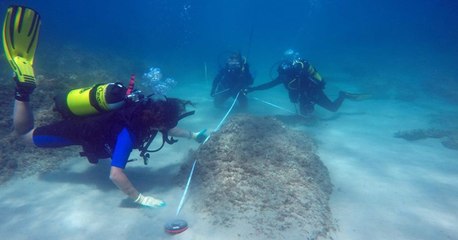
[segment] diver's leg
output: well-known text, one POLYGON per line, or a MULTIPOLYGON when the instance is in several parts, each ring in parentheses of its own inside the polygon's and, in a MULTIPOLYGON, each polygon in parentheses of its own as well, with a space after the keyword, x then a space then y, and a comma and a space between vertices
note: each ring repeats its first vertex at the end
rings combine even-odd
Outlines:
POLYGON ((306 95, 305 93, 298 96, 300 113, 301 114, 305 116, 310 115, 314 110, 314 104, 307 94, 306 95))
POLYGON ((61 121, 52 123, 48 125, 42 126, 35 128, 31 131, 25 135, 25 138, 31 142, 37 147, 44 148, 56 148, 69 146, 74 145, 83 145, 83 141, 80 140, 82 136, 80 136, 83 131, 81 124, 77 124, 78 120, 63 120, 61 121))
POLYGON ((318 93, 317 91, 315 102, 320 106, 332 112, 336 112, 341 106, 343 102, 345 99, 345 94, 344 94, 341 92, 339 92, 339 94, 338 98, 333 101, 332 101, 327 97, 323 91, 319 91, 318 93))
POLYGON ((301 102, 300 105, 300 113, 305 116, 310 115, 314 110, 314 104, 309 102, 301 102))
POLYGON ((35 129, 32 129, 32 130, 23 135, 22 136, 23 141, 27 144, 37 146, 34 144, 33 137, 35 129))
POLYGON ((20 135, 24 135, 33 130, 34 124, 34 119, 30 104, 29 102, 15 100, 14 106, 13 119, 13 124, 15 132, 20 135))
POLYGON ((16 82, 14 111, 13 116, 14 131, 21 135, 27 134, 33 130, 33 117, 29 102, 29 96, 33 91, 36 86, 35 77, 33 66, 34 58, 39 36, 39 32, 41 21, 40 15, 32 9, 22 6, 13 5, 8 8, 3 27, 3 46, 5 50, 5 56, 10 64, 14 73, 14 81, 16 82))

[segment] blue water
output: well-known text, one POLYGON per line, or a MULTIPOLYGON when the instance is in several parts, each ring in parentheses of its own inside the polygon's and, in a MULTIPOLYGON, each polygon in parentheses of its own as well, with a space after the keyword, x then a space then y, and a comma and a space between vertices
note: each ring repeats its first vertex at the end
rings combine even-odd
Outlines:
MULTIPOLYGON (((449 0, 387 1, 352 0, 344 1, 328 0, 240 1, 181 0, 43 1, 0 1, 0 14, 11 4, 26 5, 37 10, 42 16, 41 36, 35 63, 37 74, 64 73, 84 75, 81 71, 108 73, 108 79, 127 82, 131 73, 141 76, 151 67, 160 67, 165 76, 174 78, 178 84, 169 94, 191 100, 198 104, 196 115, 184 122, 184 127, 196 130, 216 127, 226 111, 213 109, 210 96, 210 83, 218 69, 220 58, 228 51, 241 51, 247 58, 255 78, 255 86, 272 78, 271 69, 287 48, 294 48, 315 66, 327 82, 326 92, 333 99, 340 90, 372 93, 373 99, 359 103, 346 102, 336 115, 319 108, 315 113, 322 121, 314 126, 291 126, 315 137, 319 146, 319 154, 328 168, 335 188, 331 201, 331 209, 340 226, 334 239, 458 239, 458 205, 457 151, 445 148, 436 138, 410 142, 392 137, 395 131, 419 128, 442 127, 456 130, 458 95, 458 1, 449 0), (86 66, 72 59, 87 58, 98 64, 86 66)), ((175 208, 158 213, 129 209, 114 208, 123 196, 108 180, 107 165, 94 170, 87 170, 87 163, 71 161, 56 173, 37 179, 15 180, 0 187, 0 209, 4 213, 0 233, 10 238, 65 239, 70 232, 77 239, 118 237, 122 239, 174 239, 162 234, 163 216, 174 212, 175 208), (110 231, 113 218, 117 222, 127 221, 126 225, 110 231), (75 172, 74 180, 68 180, 66 171, 75 172), (74 204, 68 203, 68 196, 72 197, 74 204), (105 198, 106 203, 93 200, 105 198), (95 221, 88 224, 85 218, 95 221)), ((196 226, 191 234, 177 239, 212 239, 213 234, 224 237, 224 232, 214 233, 186 206, 184 212, 187 220, 196 226)), ((280 87, 251 95, 294 111, 286 92, 280 87)), ((188 149, 197 147, 188 141, 179 149, 170 149, 158 155, 159 159, 171 159, 173 172, 179 167, 188 149)), ((289 114, 250 98, 250 112, 262 115, 289 114)), ((159 192, 172 207, 178 202, 181 189, 169 190, 154 186, 152 192, 159 192)), ((155 168, 170 168, 165 160, 152 170, 145 170, 138 164, 132 170, 144 177, 154 175, 154 180, 162 181, 155 168)), ((2 57, 0 71, 2 79, 9 79, 9 67, 2 57)), ((101 79, 87 79, 87 83, 104 82, 106 75, 100 74, 101 79)), ((142 180, 134 175, 133 180, 142 180)))
MULTIPOLYGON (((277 60, 286 48, 295 48, 309 60, 326 62, 333 61, 343 51, 347 54, 351 54, 353 48, 373 54, 369 60, 377 64, 377 68, 382 70, 406 50, 414 60, 424 55, 429 57, 427 64, 442 66, 456 60, 458 45, 458 30, 454 25, 458 20, 458 3, 452 0, 388 1, 364 1, 360 0, 340 1, 297 1, 292 0, 280 1, 209 1, 203 0, 143 1, 139 0, 125 1, 93 1, 84 0, 71 2, 51 1, 2 1, 0 8, 3 12, 9 4, 17 3, 26 5, 36 9, 42 14, 43 22, 40 44, 43 49, 56 48, 65 44, 71 44, 93 52, 109 52, 136 62, 144 60, 164 65, 177 74, 184 74, 197 68, 202 69, 202 63, 215 64, 218 54, 228 50, 238 50, 247 55, 258 72, 264 72, 277 60), (435 54, 449 54, 449 58, 439 59, 416 48, 425 48, 435 54), (385 56, 380 56, 377 49, 384 49, 385 56)), ((127 72, 145 70, 146 69, 126 69, 127 72)), ((343 65, 341 61, 333 65, 343 65)), ((417 65, 415 61, 409 64, 417 65)))

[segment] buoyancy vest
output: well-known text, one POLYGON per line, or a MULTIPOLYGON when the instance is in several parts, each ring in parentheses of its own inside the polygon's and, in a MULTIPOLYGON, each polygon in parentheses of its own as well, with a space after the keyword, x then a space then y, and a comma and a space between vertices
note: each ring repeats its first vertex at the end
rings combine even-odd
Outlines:
POLYGON ((168 98, 164 96, 157 101, 152 99, 155 96, 144 97, 142 93, 138 91, 133 91, 135 76, 132 74, 128 89, 120 83, 97 84, 92 87, 73 90, 59 97, 55 97, 56 109, 65 119, 71 119, 79 131, 75 137, 83 147, 82 156, 86 156, 91 163, 97 163, 98 159, 111 157, 112 151, 116 143, 117 137, 121 130, 125 127, 135 138, 134 143, 134 147, 140 150, 146 164, 149 157, 148 152, 154 152, 160 150, 160 148, 152 151, 147 149, 158 131, 153 129, 161 129, 163 142, 162 147, 165 143, 172 144, 177 141, 168 137, 168 130, 174 128, 180 119, 193 114, 193 111, 187 113, 181 114, 185 109, 185 104, 180 99, 168 98), (150 113, 149 118, 143 113, 150 113), (77 105, 71 100, 76 100, 77 105), (156 117, 151 117, 152 113, 156 117))
POLYGON ((80 141, 83 148, 81 155, 87 157, 90 163, 97 163, 99 159, 108 158, 112 156, 112 150, 114 149, 118 135, 124 127, 135 137, 134 142, 134 148, 139 148, 147 138, 148 139, 154 132, 147 126, 142 126, 140 118, 143 108, 142 104, 136 103, 132 103, 114 111, 86 117, 78 119, 78 126, 80 130, 78 138, 80 141))
POLYGON ((278 69, 279 75, 283 75, 285 79, 284 80, 284 86, 289 90, 303 90, 310 87, 310 83, 320 88, 324 87, 325 83, 321 76, 311 64, 304 60, 296 60, 292 62, 290 61, 286 61, 280 64, 278 69))
POLYGON ((281 77, 283 82, 284 87, 288 90, 289 95, 291 102, 297 102, 301 95, 307 95, 314 94, 314 92, 324 89, 325 82, 320 75, 313 66, 306 61, 301 59, 293 61, 285 61, 280 64, 278 68, 279 77, 281 77))

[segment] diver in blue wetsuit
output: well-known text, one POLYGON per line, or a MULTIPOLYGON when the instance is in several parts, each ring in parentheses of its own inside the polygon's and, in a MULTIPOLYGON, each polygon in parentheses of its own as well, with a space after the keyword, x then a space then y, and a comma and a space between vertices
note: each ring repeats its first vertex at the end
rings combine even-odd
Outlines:
POLYGON ((177 99, 168 98, 164 100, 139 102, 127 104, 119 110, 88 117, 67 119, 45 126, 34 128, 33 123, 33 118, 29 102, 16 100, 14 114, 14 128, 17 133, 23 135, 26 141, 38 147, 49 148, 62 147, 72 145, 81 145, 84 151, 83 155, 87 157, 91 163, 97 163, 99 159, 111 157, 111 165, 110 178, 114 184, 137 203, 151 207, 159 207, 164 206, 164 202, 150 196, 144 196, 136 190, 123 171, 134 148, 143 151, 147 151, 147 142, 159 132, 162 133, 164 141, 171 144, 177 141, 167 135, 197 139, 200 143, 205 137, 200 133, 193 133, 176 127, 179 120, 184 116, 185 108, 189 102, 177 99))
POLYGON ((47 148, 63 147, 73 145, 81 145, 83 149, 82 156, 86 156, 90 162, 96 164, 99 159, 111 158, 110 178, 116 186, 137 203, 149 207, 160 207, 166 204, 162 201, 150 196, 144 196, 137 191, 124 172, 129 156, 133 149, 140 149, 141 155, 152 151, 148 150, 148 144, 158 133, 162 133, 163 141, 172 144, 176 141, 171 136, 189 138, 201 142, 207 137, 202 132, 194 133, 176 127, 179 120, 191 113, 185 113, 186 106, 191 102, 173 98, 166 98, 161 100, 148 99, 144 101, 128 103, 120 109, 93 116, 65 119, 61 121, 44 126, 34 128, 33 117, 29 102, 16 99, 14 109, 14 128, 17 133, 24 136, 26 141, 38 147, 47 148))
POLYGON ((56 100, 56 107, 65 116, 64 120, 44 126, 35 128, 33 115, 30 104, 30 96, 36 87, 33 65, 34 56, 41 22, 39 14, 32 9, 22 6, 10 6, 7 11, 4 24, 3 34, 5 55, 14 72, 14 80, 16 84, 13 122, 15 132, 23 137, 25 141, 35 146, 45 148, 53 148, 74 145, 81 145, 84 149, 82 155, 87 157, 90 162, 96 164, 100 158, 111 158, 110 178, 117 187, 138 204, 150 207, 161 207, 166 204, 162 201, 150 196, 145 196, 137 191, 124 172, 129 156, 133 149, 139 149, 146 163, 150 153, 160 149, 152 151, 148 149, 151 142, 158 133, 162 133, 163 143, 173 144, 176 140, 169 136, 191 138, 202 143, 206 137, 203 131, 196 133, 177 128, 178 121, 184 117, 188 116, 194 112, 186 112, 186 107, 191 102, 173 98, 163 98, 155 100, 151 98, 136 98, 140 96, 130 94, 132 89, 128 89, 118 83, 98 84, 92 87, 69 92, 62 101, 56 100), (60 108, 57 103, 63 103, 60 108))

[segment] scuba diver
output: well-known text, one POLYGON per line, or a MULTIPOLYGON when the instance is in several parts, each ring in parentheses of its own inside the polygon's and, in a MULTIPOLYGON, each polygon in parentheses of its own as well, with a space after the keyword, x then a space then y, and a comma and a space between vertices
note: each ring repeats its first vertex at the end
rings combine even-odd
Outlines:
POLYGON ((305 115, 311 114, 314 110, 314 105, 317 104, 331 112, 335 112, 338 110, 345 99, 354 100, 360 100, 368 95, 354 94, 343 91, 340 91, 338 98, 332 101, 324 94, 325 82, 321 76, 311 64, 300 57, 299 53, 289 49, 284 52, 284 58, 280 63, 277 70, 278 74, 277 78, 269 82, 254 87, 250 87, 244 90, 245 93, 261 90, 269 89, 280 84, 284 85, 288 92, 290 101, 293 103, 299 103, 300 109, 300 114, 305 115))
POLYGON ((138 91, 133 91, 131 84, 128 89, 119 83, 98 84, 93 87, 73 90, 63 96, 55 98, 56 108, 63 116, 63 120, 44 126, 34 127, 34 119, 30 103, 30 96, 36 86, 33 63, 41 22, 39 14, 32 9, 21 6, 9 6, 5 20, 3 34, 5 54, 14 72, 14 79, 16 83, 13 122, 15 132, 23 137, 25 141, 37 147, 46 148, 55 148, 73 145, 81 145, 83 149, 81 155, 87 157, 90 162, 96 164, 100 158, 111 158, 110 178, 114 184, 136 203, 152 208, 165 206, 165 202, 150 196, 145 196, 139 192, 130 181, 124 171, 130 155, 133 149, 138 149, 146 164, 149 157, 149 153, 157 151, 166 143, 171 144, 177 142, 172 136, 190 138, 202 143, 206 137, 203 131, 195 133, 176 127, 179 120, 194 113, 186 111, 186 106, 192 104, 188 101, 164 97, 157 99, 153 97, 145 97, 138 91), (162 146, 155 150, 147 149, 158 132, 162 134, 162 146))
MULTIPOLYGON (((227 59, 225 65, 220 70, 214 79, 212 85, 211 91, 211 95, 214 99, 214 103, 215 107, 219 107, 230 97, 235 97, 242 90, 248 87, 253 84, 253 78, 250 72, 248 63, 247 63, 245 58, 239 53, 232 53, 227 59)), ((240 108, 245 108, 247 104, 247 99, 244 94, 240 94, 238 98, 240 108)))

